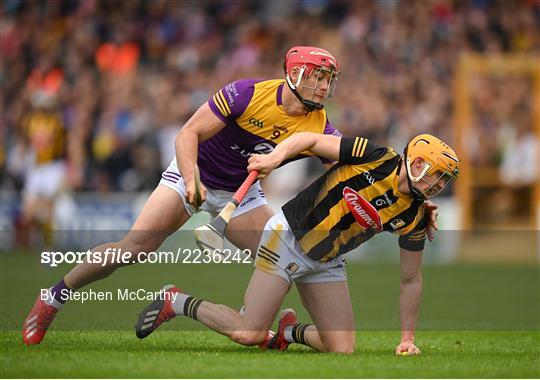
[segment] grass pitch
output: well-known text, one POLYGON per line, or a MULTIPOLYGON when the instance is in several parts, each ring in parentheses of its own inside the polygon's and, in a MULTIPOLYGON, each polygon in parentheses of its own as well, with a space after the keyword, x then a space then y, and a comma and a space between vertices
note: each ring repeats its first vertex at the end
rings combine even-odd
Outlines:
POLYGON ((424 352, 420 357, 394 357, 392 351, 399 335, 394 332, 371 331, 357 333, 357 349, 353 355, 317 354, 304 347, 293 344, 287 352, 262 352, 256 347, 247 348, 236 345, 224 337, 208 332, 197 331, 185 332, 160 331, 140 342, 131 331, 53 331, 47 336, 42 345, 28 348, 23 346, 19 332, 5 332, 1 334, 2 354, 0 361, 0 376, 19 378, 80 377, 185 378, 242 378, 246 377, 263 378, 333 378, 374 377, 378 378, 471 377, 475 378, 518 377, 532 378, 539 377, 540 335, 535 332, 420 332, 417 339, 424 352))

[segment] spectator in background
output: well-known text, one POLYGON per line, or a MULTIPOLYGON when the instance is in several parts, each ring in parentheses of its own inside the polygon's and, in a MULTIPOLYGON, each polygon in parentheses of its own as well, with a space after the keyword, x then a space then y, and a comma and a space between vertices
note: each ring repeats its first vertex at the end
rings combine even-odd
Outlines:
POLYGON ((519 120, 526 117, 526 113, 517 116, 517 120, 522 122, 515 129, 511 130, 502 152, 502 160, 499 170, 500 181, 508 187, 506 189, 502 188, 496 198, 500 203, 496 208, 500 209, 506 207, 506 214, 514 215, 522 218, 521 223, 528 221, 522 219, 529 214, 530 204, 533 194, 533 187, 538 178, 538 164, 539 166, 538 154, 539 144, 538 139, 528 127, 527 120, 519 120))
POLYGON ((29 166, 26 170, 23 192, 23 200, 21 217, 19 223, 19 238, 22 239, 21 243, 28 243, 28 237, 35 238, 35 232, 39 230, 43 232, 43 240, 46 245, 51 243, 52 223, 52 212, 55 198, 58 194, 64 181, 65 173, 66 133, 65 125, 56 105, 59 91, 63 81, 63 72, 56 67, 50 70, 43 70, 37 69, 32 72, 28 80, 27 85, 31 100, 31 109, 23 116, 21 128, 24 138, 24 147, 29 158, 29 166))
MULTIPOLYGON (((290 45, 309 45, 332 46, 332 51, 342 59, 344 71, 334 103, 328 110, 330 117, 345 135, 361 134, 383 144, 402 146, 413 135, 424 132, 435 134, 452 143, 452 83, 456 61, 462 52, 531 54, 540 52, 540 4, 537 0, 449 1, 302 1, 270 2, 135 0, 117 2, 93 0, 62 0, 37 3, 13 0, 3 3, 2 24, 0 31, 0 76, 2 104, 7 111, 1 117, 4 140, 10 142, 4 153, 5 170, 16 186, 22 186, 16 158, 23 134, 19 130, 22 116, 29 112, 30 103, 24 93, 26 80, 45 55, 57 64, 64 74, 63 89, 56 103, 69 135, 68 185, 78 190, 105 191, 125 190, 122 176, 134 168, 133 149, 143 137, 145 147, 166 156, 159 159, 168 163, 172 156, 163 143, 171 126, 181 125, 221 84, 254 74, 261 77, 280 76, 280 58, 274 54, 290 45)), ((481 129, 499 136, 505 116, 494 119, 483 108, 478 108, 477 122, 481 129)), ((491 100, 497 93, 488 88, 486 94, 490 105, 500 107, 507 117, 513 110, 491 100)), ((500 144, 490 144, 495 150, 478 159, 490 160, 500 155, 500 144)), ((528 92, 517 92, 512 98, 527 101, 528 92)))
POLYGON ((538 179, 538 141, 533 132, 528 128, 528 124, 521 124, 516 129, 504 148, 502 158, 502 163, 500 167, 500 177, 502 182, 509 186, 519 187, 532 185, 538 179))

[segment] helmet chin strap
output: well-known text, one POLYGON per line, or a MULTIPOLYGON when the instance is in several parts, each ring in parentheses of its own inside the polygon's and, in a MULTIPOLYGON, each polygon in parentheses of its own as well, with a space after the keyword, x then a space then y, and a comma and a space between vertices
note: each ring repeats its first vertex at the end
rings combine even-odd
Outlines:
POLYGON ((302 97, 297 90, 295 85, 292 84, 289 75, 286 76, 286 81, 288 86, 293 93, 297 98, 303 105, 307 112, 311 112, 325 108, 324 107, 324 105, 310 100, 303 99, 302 97))
MULTIPOLYGON (((403 159, 402 157, 402 162, 405 167, 407 182, 409 190, 409 192, 413 199, 419 201, 425 201, 426 199, 425 195, 413 185, 411 178, 411 177, 408 166, 406 162, 407 156, 407 149, 408 147, 405 148, 403 159)), ((398 174, 399 176, 399 172, 398 170, 398 174)), ((400 167, 401 169, 401 164, 400 167)))
POLYGON ((425 201, 426 199, 425 195, 413 185, 411 180, 408 174, 408 170, 407 173, 407 181, 409 189, 410 194, 414 200, 421 201, 425 201))

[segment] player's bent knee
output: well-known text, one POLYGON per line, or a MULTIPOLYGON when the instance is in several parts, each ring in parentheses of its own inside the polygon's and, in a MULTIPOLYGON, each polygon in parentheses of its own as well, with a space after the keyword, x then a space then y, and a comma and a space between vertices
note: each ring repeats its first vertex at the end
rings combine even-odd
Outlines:
POLYGON ((346 343, 338 343, 340 344, 335 344, 325 345, 325 352, 330 353, 353 354, 355 350, 355 346, 354 344, 346 343))
POLYGON ((259 344, 263 342, 266 336, 267 332, 265 331, 234 331, 229 334, 229 338, 235 342, 244 345, 250 346, 259 344))
POLYGON ((323 347, 324 345, 325 352, 332 353, 352 354, 355 350, 355 337, 354 333, 350 334, 340 334, 333 339, 329 339, 323 342, 323 347))

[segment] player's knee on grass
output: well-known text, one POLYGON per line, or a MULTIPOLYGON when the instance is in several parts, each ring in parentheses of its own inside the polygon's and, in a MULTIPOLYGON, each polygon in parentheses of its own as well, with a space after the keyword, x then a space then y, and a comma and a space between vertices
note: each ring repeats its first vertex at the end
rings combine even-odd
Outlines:
POLYGON ((355 348, 354 344, 346 343, 338 343, 340 344, 335 344, 325 345, 325 352, 329 353, 333 353, 350 354, 354 353, 355 348))
POLYGON ((329 353, 335 353, 350 354, 354 353, 355 347, 355 336, 354 332, 346 332, 342 333, 332 334, 332 337, 328 337, 322 341, 325 351, 329 353))
POLYGON ((244 345, 250 346, 259 344, 263 342, 266 337, 268 331, 234 331, 230 333, 229 338, 235 342, 244 345))

